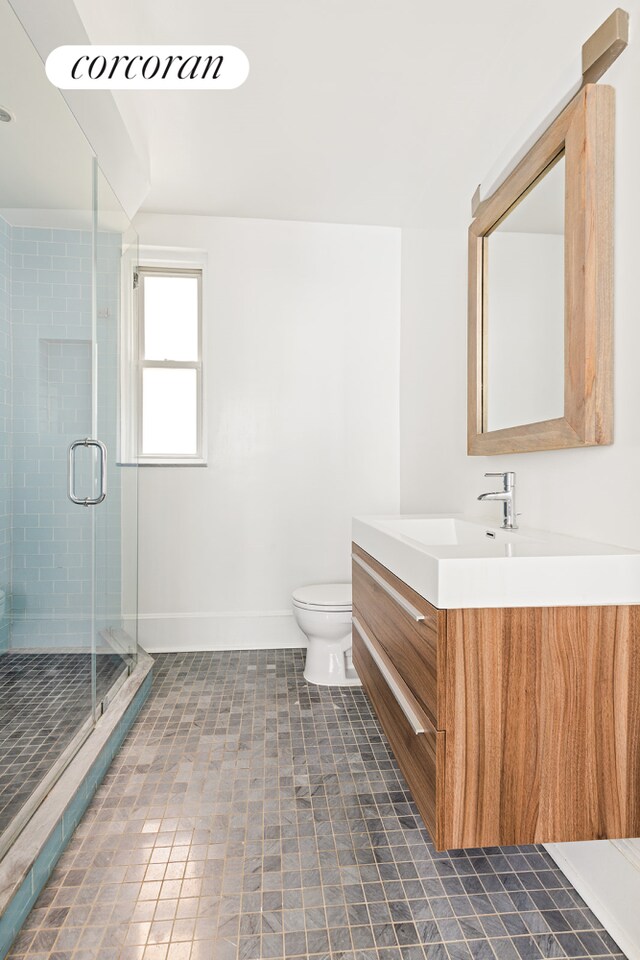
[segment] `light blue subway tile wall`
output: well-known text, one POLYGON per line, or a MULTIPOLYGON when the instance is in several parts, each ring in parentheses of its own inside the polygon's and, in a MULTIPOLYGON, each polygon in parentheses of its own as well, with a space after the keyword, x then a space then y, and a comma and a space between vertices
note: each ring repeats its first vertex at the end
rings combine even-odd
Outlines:
POLYGON ((10 442, 11 420, 11 341, 10 314, 10 282, 11 228, 7 222, 0 216, 0 591, 0 653, 7 652, 9 637, 8 600, 10 591, 11 569, 11 499, 10 495, 11 475, 11 447, 10 442))
MULTIPOLYGON (((92 524, 89 510, 73 505, 66 497, 67 449, 71 440, 91 434, 91 306, 92 240, 90 231, 66 230, 66 241, 43 228, 13 227, 11 310, 13 345, 13 511, 12 647, 90 646, 92 524), (73 247, 73 280, 65 264, 73 247)), ((87 482, 86 469, 78 477, 78 485, 87 482)))
MULTIPOLYGON (((112 536, 106 547, 100 537, 99 511, 72 504, 67 496, 67 451, 71 441, 92 435, 92 334, 91 311, 92 239, 90 231, 13 227, 10 233, 11 294, 10 302, 13 343, 12 464, 12 614, 11 647, 76 648, 91 646, 94 549, 98 567, 98 585, 105 569, 119 568, 119 513, 116 502, 111 502, 108 528, 112 536)), ((113 324, 117 326, 120 244, 118 235, 98 244, 110 269, 101 271, 101 296, 113 301, 113 324)), ((106 381, 97 385, 102 399, 113 407, 101 413, 101 423, 115 423, 117 338, 97 355, 106 381)), ((81 447, 76 454, 75 486, 78 496, 95 496, 93 452, 81 447)), ((100 587, 95 597, 98 610, 103 591, 100 587)), ((105 438, 115 450, 113 438, 105 438)), ((108 601, 116 606, 118 596, 108 601)))

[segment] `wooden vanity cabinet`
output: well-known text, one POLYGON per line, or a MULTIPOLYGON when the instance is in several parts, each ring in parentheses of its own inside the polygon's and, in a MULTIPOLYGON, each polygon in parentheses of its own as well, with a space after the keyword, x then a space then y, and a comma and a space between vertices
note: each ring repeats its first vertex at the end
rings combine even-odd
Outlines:
POLYGON ((427 828, 437 849, 629 837, 640 835, 640 607, 634 605, 587 607, 438 610, 355 544, 353 548, 353 661, 427 828))

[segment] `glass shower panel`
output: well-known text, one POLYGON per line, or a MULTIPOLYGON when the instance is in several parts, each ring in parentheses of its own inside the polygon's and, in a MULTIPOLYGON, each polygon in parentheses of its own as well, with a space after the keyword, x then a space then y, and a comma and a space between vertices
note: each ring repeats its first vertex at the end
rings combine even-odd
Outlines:
MULTIPOLYGON (((68 448, 72 441, 92 436, 93 342, 93 180, 91 150, 59 92, 47 81, 42 63, 6 0, 0 0, 0 86, 3 103, 17 119, 0 125, 0 377, 0 835, 0 854, 29 817, 92 726, 95 709, 94 598, 93 561, 94 509, 73 504, 68 497, 68 448)), ((83 446, 77 450, 73 482, 80 498, 93 495, 93 451, 83 446)))
POLYGON ((98 703, 111 696, 135 663, 137 644, 137 467, 119 454, 119 385, 121 341, 132 329, 130 312, 134 309, 133 276, 138 258, 137 236, 102 172, 96 166, 97 206, 96 259, 96 308, 95 337, 97 370, 94 412, 94 435, 106 444, 108 465, 107 497, 95 512, 95 596, 98 703))

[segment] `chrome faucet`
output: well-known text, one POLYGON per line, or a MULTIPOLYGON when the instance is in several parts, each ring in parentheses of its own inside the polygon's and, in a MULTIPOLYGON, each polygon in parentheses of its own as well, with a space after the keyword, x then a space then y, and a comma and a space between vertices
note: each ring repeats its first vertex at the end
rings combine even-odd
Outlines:
POLYGON ((485 477, 498 477, 502 478, 503 484, 503 490, 499 492, 484 493, 478 497, 478 501, 497 501, 502 502, 503 510, 503 517, 502 528, 507 529, 518 529, 515 499, 515 492, 516 474, 512 471, 499 473, 485 473, 485 477))

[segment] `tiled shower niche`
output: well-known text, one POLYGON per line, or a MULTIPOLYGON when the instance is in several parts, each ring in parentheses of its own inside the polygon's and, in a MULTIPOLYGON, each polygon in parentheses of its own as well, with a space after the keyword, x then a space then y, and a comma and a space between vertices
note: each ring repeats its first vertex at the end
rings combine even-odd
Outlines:
POLYGON ((39 410, 39 426, 41 434, 73 434, 77 437, 88 436, 91 431, 91 342, 87 340, 59 340, 39 339, 39 410))

